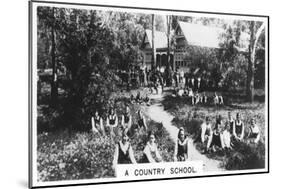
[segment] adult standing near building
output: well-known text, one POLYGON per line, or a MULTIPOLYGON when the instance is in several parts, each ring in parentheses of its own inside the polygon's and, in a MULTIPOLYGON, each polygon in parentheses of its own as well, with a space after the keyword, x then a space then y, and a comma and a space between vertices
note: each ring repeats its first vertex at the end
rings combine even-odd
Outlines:
POLYGON ((148 71, 146 66, 144 66, 144 86, 146 87, 148 84, 148 71))
POLYGON ((177 74, 176 70, 173 75, 174 85, 175 88, 179 87, 178 86, 177 74))
POLYGON ((188 88, 189 80, 188 73, 186 71, 184 78, 185 76, 185 86, 183 87, 188 88))
POLYGON ((193 88, 194 86, 194 91, 198 91, 198 78, 196 77, 194 77, 194 81, 193 88))
POLYGON ((197 88, 198 92, 201 92, 201 77, 199 75, 197 78, 197 88))
POLYGON ((194 76, 192 76, 191 80, 191 84, 190 88, 194 91, 195 87, 194 89, 195 84, 194 86, 195 82, 194 76))

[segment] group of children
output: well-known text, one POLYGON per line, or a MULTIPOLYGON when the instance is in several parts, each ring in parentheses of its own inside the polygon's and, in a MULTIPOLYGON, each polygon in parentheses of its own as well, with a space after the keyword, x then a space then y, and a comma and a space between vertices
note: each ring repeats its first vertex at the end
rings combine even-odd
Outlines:
POLYGON ((130 99, 130 103, 137 103, 141 104, 143 103, 147 105, 150 105, 150 98, 149 98, 147 93, 145 96, 146 97, 142 97, 140 93, 140 91, 138 91, 135 97, 133 96, 135 95, 131 94, 130 99))
MULTIPOLYGON (((235 144, 235 143, 245 141, 257 144, 260 139, 260 130, 256 123, 254 119, 251 119, 248 136, 245 136, 245 126, 243 122, 239 113, 237 113, 235 121, 231 116, 231 112, 228 113, 228 120, 223 124, 222 116, 218 116, 214 128, 213 127, 210 118, 206 117, 205 121, 201 124, 201 141, 205 146, 206 152, 215 151, 219 149, 224 150, 231 150, 235 144)), ((113 167, 116 168, 116 165, 119 164, 138 163, 135 158, 133 149, 130 142, 127 132, 123 129, 121 140, 116 144, 114 156, 113 167)), ((143 158, 139 161, 142 163, 149 163, 162 162, 163 160, 157 146, 156 140, 156 136, 153 132, 149 132, 146 144, 143 150, 143 158)), ((178 131, 178 136, 175 144, 173 158, 174 161, 186 161, 189 157, 189 153, 188 149, 190 141, 186 135, 184 129, 181 127, 178 131)))
POLYGON ((94 133, 98 133, 104 136, 108 133, 111 137, 118 135, 124 131, 127 133, 130 132, 134 132, 142 128, 147 129, 145 118, 142 113, 141 110, 138 111, 137 116, 137 122, 136 127, 132 128, 132 117, 130 111, 129 106, 126 106, 125 111, 126 112, 121 115, 121 124, 119 124, 119 119, 117 115, 115 109, 111 108, 104 122, 98 111, 95 112, 94 116, 92 116, 91 121, 92 130, 94 133))
MULTIPOLYGON (((148 133, 147 137, 147 141, 145 146, 143 150, 143 156, 140 162, 143 163, 147 163, 162 162, 163 160, 158 149, 156 141, 156 137, 155 133, 151 131, 147 132, 148 130, 145 118, 140 110, 138 111, 136 121, 137 125, 136 129, 132 127, 132 116, 130 112, 129 106, 126 106, 125 112, 121 117, 121 124, 119 124, 117 115, 113 109, 110 110, 105 120, 105 124, 97 110, 94 115, 91 119, 92 125, 92 130, 94 133, 98 133, 103 136, 107 135, 114 136, 118 135, 121 136, 120 141, 116 144, 115 149, 113 161, 113 168, 115 169, 117 164, 137 163, 132 146, 130 142, 130 137, 132 132, 136 133, 140 129, 144 128, 144 131, 148 133)), ((178 134, 178 139, 175 146, 174 155, 174 161, 186 161, 188 158, 188 141, 183 128, 180 128, 178 134)))
MULTIPOLYGON (((137 163, 134 155, 134 151, 130 142, 130 137, 142 129, 148 134, 146 143, 142 152, 144 157, 140 161, 140 163, 147 163, 162 162, 163 160, 157 146, 155 133, 148 131, 146 120, 141 110, 137 111, 136 121, 133 125, 132 116, 129 106, 127 105, 124 112, 121 116, 120 124, 116 111, 112 108, 104 121, 97 110, 91 119, 92 129, 93 133, 98 133, 104 136, 109 135, 112 137, 117 135, 122 137, 116 145, 113 161, 113 168, 115 169, 117 164, 137 163)), ((211 151, 224 150, 230 150, 239 142, 245 142, 257 144, 260 139, 260 129, 256 123, 255 119, 251 119, 248 135, 245 137, 245 125, 241 118, 240 112, 236 114, 236 120, 232 117, 231 112, 228 112, 228 118, 224 122, 222 116, 217 116, 215 125, 212 125, 211 119, 207 116, 201 126, 200 140, 204 146, 204 151, 207 153, 211 151)), ((189 141, 185 134, 184 128, 179 128, 178 135, 174 148, 173 161, 186 161, 189 157, 189 150, 188 152, 189 141)), ((139 91, 136 97, 131 97, 131 101, 140 103, 143 102, 149 102, 148 96, 141 98, 139 91)), ((195 104, 199 102, 206 103, 207 99, 205 92, 198 100, 195 96, 195 104)), ((215 93, 214 98, 214 104, 217 100, 219 102, 224 100, 215 93)), ((188 91, 188 95, 193 91, 188 91)), ((191 95, 192 97, 197 95, 191 95)))
POLYGON ((229 150, 233 148, 238 141, 242 142, 243 141, 249 143, 253 143, 257 144, 260 139, 260 130, 254 118, 251 119, 248 135, 245 137, 245 126, 241 118, 240 113, 236 113, 236 117, 235 121, 231 115, 231 112, 228 112, 228 119, 223 124, 223 120, 220 115, 217 117, 216 122, 214 127, 212 127, 211 121, 209 117, 206 117, 205 121, 201 124, 201 141, 204 145, 205 149, 205 152, 214 151, 218 149, 222 149, 229 150))
POLYGON ((172 96, 187 97, 189 102, 193 105, 200 104, 207 104, 222 105, 224 104, 224 100, 222 95, 218 94, 215 92, 214 91, 214 95, 210 97, 207 96, 205 92, 200 93, 197 91, 193 92, 192 88, 182 88, 175 90, 176 92, 177 93, 172 96))
POLYGON ((191 88, 192 90, 201 91, 203 89, 202 80, 203 79, 199 76, 196 77, 192 76, 188 76, 188 74, 183 72, 176 72, 174 75, 173 82, 175 87, 179 87, 186 88, 184 87, 191 88))
MULTIPOLYGON (((121 140, 117 143, 115 147, 115 151, 113 161, 113 169, 116 169, 116 165, 119 164, 131 164, 137 163, 136 159, 135 158, 133 149, 128 136, 126 132, 124 132, 126 131, 122 132, 122 136, 121 140)), ((158 148, 158 146, 156 142, 156 136, 153 132, 149 131, 147 137, 147 141, 144 148, 142 152, 144 154, 143 155, 139 163, 154 163, 163 162, 163 158, 162 158, 158 148)), ((175 145, 174 152, 174 158, 173 156, 174 161, 186 161, 188 158, 188 146, 189 141, 185 134, 184 128, 180 128, 178 132, 178 138, 175 145)))

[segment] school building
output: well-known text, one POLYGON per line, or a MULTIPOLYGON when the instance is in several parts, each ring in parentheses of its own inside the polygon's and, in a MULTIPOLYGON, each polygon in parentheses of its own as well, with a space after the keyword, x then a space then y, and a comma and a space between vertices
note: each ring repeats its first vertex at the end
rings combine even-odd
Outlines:
MULTIPOLYGON (((224 29, 216 27, 209 26, 205 26, 200 24, 196 24, 178 21, 175 31, 174 30, 175 47, 170 53, 170 59, 173 64, 172 67, 173 69, 177 68, 181 71, 185 72, 189 71, 188 65, 188 61, 191 61, 186 58, 187 53, 185 48, 188 46, 195 46, 211 48, 220 48, 220 44, 223 39, 223 33, 225 33, 224 29)), ((167 36, 165 32, 155 31, 155 43, 154 45, 156 49, 156 66, 161 68, 165 66, 167 61, 167 36)), ((141 49, 143 56, 143 64, 148 68, 146 69, 151 69, 152 53, 152 30, 146 29, 145 33, 141 47, 141 49)), ((239 47, 239 51, 247 51, 249 38, 249 34, 242 32, 240 36, 239 47)))

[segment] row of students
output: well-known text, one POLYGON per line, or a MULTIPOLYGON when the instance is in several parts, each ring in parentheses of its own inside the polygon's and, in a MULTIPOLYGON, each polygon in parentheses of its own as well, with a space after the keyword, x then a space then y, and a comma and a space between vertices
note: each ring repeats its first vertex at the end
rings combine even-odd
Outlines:
POLYGON ((233 145, 233 143, 240 141, 245 141, 249 143, 258 143, 260 139, 260 130, 256 123, 255 119, 251 119, 251 121, 248 135, 249 136, 245 137, 245 127, 243 122, 239 113, 237 113, 235 121, 231 116, 231 112, 229 112, 228 115, 228 119, 225 124, 223 126, 222 117, 218 116, 214 129, 212 126, 211 121, 209 117, 206 117, 206 120, 202 123, 201 128, 201 142, 206 145, 205 146, 205 150, 208 151, 211 149, 215 152, 216 148, 228 149, 226 150, 232 149, 233 145))
MULTIPOLYGON (((230 128, 232 128, 231 126, 232 124, 233 126, 232 133, 231 133, 235 139, 239 141, 243 141, 245 138, 245 128, 244 124, 241 120, 241 117, 239 113, 237 113, 237 120, 233 121, 231 125, 231 122, 230 123, 230 128)), ((246 137, 246 141, 252 143, 258 143, 260 139, 260 129, 256 123, 256 121, 253 117, 250 122, 250 125, 248 134, 246 137)), ((229 117, 231 117, 231 115, 229 112, 229 117)), ((228 119, 231 120, 231 119, 232 118, 228 119)))
POLYGON ((132 93, 130 97, 130 102, 132 103, 136 102, 134 103, 141 103, 139 104, 143 103, 146 103, 148 106, 150 103, 150 98, 149 98, 147 93, 145 96, 146 97, 141 97, 140 91, 139 90, 134 98, 134 96, 132 93))
MULTIPOLYGON (((132 147, 128 136, 126 132, 124 132, 123 131, 121 140, 116 144, 115 149, 113 160, 113 169, 116 170, 116 165, 119 164, 136 164, 137 162, 134 156, 134 152, 132 147)), ((159 152, 157 145, 155 141, 155 135, 151 132, 148 136, 148 140, 144 148, 143 152, 143 156, 141 160, 142 163, 150 163, 161 162, 162 158, 159 152)))
POLYGON ((129 106, 126 106, 125 111, 126 112, 122 114, 121 119, 121 123, 119 126, 119 120, 117 115, 114 109, 110 109, 108 116, 107 115, 105 123, 104 125, 103 120, 97 110, 94 115, 91 119, 92 130, 94 133, 98 133, 102 135, 104 135, 109 132, 110 136, 112 136, 116 135, 116 133, 120 132, 117 130, 125 131, 126 133, 130 131, 132 129, 137 130, 140 128, 145 128, 143 129, 147 130, 147 127, 145 119, 140 109, 137 114, 137 126, 138 128, 132 128, 132 116, 130 112, 129 106))
MULTIPOLYGON (((183 89, 179 89, 176 91, 176 95, 181 97, 184 96, 188 97, 190 100, 192 105, 201 104, 206 104, 210 101, 208 97, 205 92, 200 93, 196 91, 197 92, 192 92, 194 91, 190 88, 187 88, 183 89)), ((223 105, 224 103, 224 101, 222 95, 219 95, 215 92, 212 98, 213 101, 212 101, 214 105, 223 105)))
POLYGON ((191 75, 187 73, 179 72, 178 71, 174 73, 173 78, 173 82, 176 87, 182 86, 185 87, 192 88, 193 90, 200 91, 209 90, 218 89, 218 87, 219 83, 213 79, 209 79, 210 76, 205 76, 200 74, 196 76, 195 75, 191 75))
MULTIPOLYGON (((221 116, 218 117, 214 129, 212 127, 210 118, 206 116, 206 121, 202 123, 201 129, 202 127, 201 140, 203 144, 207 143, 207 150, 217 147, 225 149, 232 149, 232 140, 238 140, 242 141, 244 134, 243 135, 244 125, 238 112, 235 120, 231 117, 231 113, 229 111, 229 116, 224 129, 221 116), (233 124, 232 131, 231 133, 231 124, 233 124)), ((118 164, 137 163, 135 159, 133 149, 129 141, 129 137, 125 131, 123 131, 121 140, 117 143, 115 149, 113 165, 114 167, 118 164)), ((147 141, 143 151, 143 157, 141 162, 149 163, 162 162, 163 160, 158 149, 154 132, 150 132, 148 135, 148 141, 147 141)), ((180 128, 178 132, 178 137, 175 144, 174 151, 174 161, 186 161, 189 157, 189 153, 188 149, 189 145, 189 141, 185 134, 184 129, 180 128)), ((250 131, 247 139, 251 142, 257 143, 259 139, 260 131, 253 118, 251 121, 250 131)))
MULTIPOLYGON (((122 137, 120 141, 116 144, 115 149, 113 161, 113 168, 115 169, 117 164, 133 164, 137 163, 137 162, 134 156, 134 152, 128 136, 126 132, 125 131, 122 133, 122 137)), ((143 163, 152 163, 163 162, 163 159, 160 154, 156 141, 156 137, 154 133, 153 132, 149 132, 148 137, 148 139, 145 146, 143 150, 143 155, 141 160, 139 160, 143 163)), ((188 159, 188 149, 189 141, 185 134, 184 129, 180 128, 178 132, 178 138, 175 145, 174 156, 174 161, 187 161, 188 159)))

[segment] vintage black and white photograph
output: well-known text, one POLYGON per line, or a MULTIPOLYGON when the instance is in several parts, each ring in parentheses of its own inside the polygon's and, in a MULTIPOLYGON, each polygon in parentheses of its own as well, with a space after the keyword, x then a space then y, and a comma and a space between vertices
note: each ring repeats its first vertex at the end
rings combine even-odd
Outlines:
POLYGON ((268 16, 258 16, 210 13, 91 5, 60 4, 39 2, 32 2, 30 10, 31 41, 30 46, 31 55, 30 67, 31 99, 32 119, 30 123, 30 180, 32 187, 66 185, 70 184, 115 182, 189 177, 268 172, 268 16))

